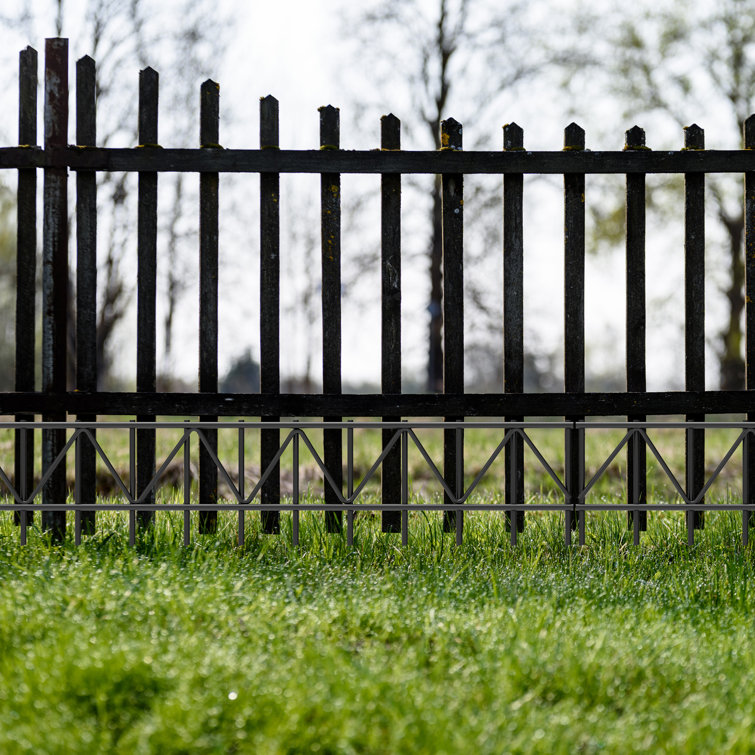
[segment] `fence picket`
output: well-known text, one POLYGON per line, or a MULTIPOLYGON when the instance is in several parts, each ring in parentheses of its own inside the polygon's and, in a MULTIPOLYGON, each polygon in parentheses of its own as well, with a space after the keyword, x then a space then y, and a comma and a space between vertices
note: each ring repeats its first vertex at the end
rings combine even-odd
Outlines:
MULTIPOLYGON (((464 388, 463 251, 463 174, 444 174, 441 179, 443 270, 443 386, 444 394, 463 394, 464 388)), ((444 479, 457 498, 461 496, 463 488, 463 430, 446 429, 444 433, 444 479)), ((462 150, 462 125, 451 118, 441 122, 441 149, 455 151, 462 150)), ((443 531, 450 531, 454 528, 460 541, 463 524, 463 512, 450 511, 443 514, 443 531)), ((465 417, 445 415, 445 421, 460 421, 465 417)), ((446 492, 444 497, 446 505, 456 503, 446 492)))
MULTIPOLYGON (((688 174, 685 179, 685 390, 705 390, 705 174, 688 174)), ((688 430, 685 434, 686 489, 688 497, 695 498, 703 488, 705 481, 705 430, 688 430)), ((697 124, 684 128, 684 150, 704 150, 704 131, 697 124)), ((702 529, 704 522, 704 512, 692 512, 686 516, 690 545, 694 537, 694 529, 702 529)), ((706 415, 696 414, 687 414, 686 421, 704 421, 706 415)))
MULTIPOLYGON (((585 369, 584 365, 585 347, 584 307, 585 289, 585 174, 564 174, 565 256, 564 286, 565 290, 564 361, 564 389, 568 392, 583 393, 585 389, 585 369)), ((584 440, 584 430, 567 429, 565 476, 566 486, 569 491, 566 502, 574 507, 578 502, 578 492, 584 488, 585 481, 584 462, 585 451, 584 440)), ((585 150, 585 131, 575 123, 571 123, 565 130, 564 150, 585 150)), ((568 531, 579 527, 580 544, 584 543, 584 512, 580 512, 577 519, 567 510, 565 525, 568 531)), ((568 421, 581 422, 585 418, 577 415, 564 417, 568 421)))
MULTIPOLYGON (((382 280, 381 311, 381 387, 384 394, 401 394, 401 378, 401 174, 383 174, 381 178, 381 276, 382 280)), ((397 445, 385 458, 382 469, 382 501, 388 503, 399 502, 402 495, 401 450, 397 445)), ((400 120, 391 114, 381 118, 381 150, 400 150, 400 120)), ((401 532, 401 511, 382 512, 382 532, 401 532)), ((383 449, 390 441, 394 432, 385 429, 382 434, 383 449)), ((383 421, 400 421, 398 416, 384 416, 383 421)))
MULTIPOLYGON (((503 370, 504 393, 522 394, 524 389, 523 307, 523 176, 519 174, 505 174, 503 181, 503 370)), ((516 435, 505 448, 505 468, 504 499, 506 504, 522 505, 524 501, 523 439, 516 435)), ((505 152, 523 152, 523 129, 514 122, 503 127, 503 147, 505 152)), ((515 533, 524 530, 524 511, 516 511, 506 515, 507 528, 512 530, 512 542, 516 537, 515 533)), ((523 415, 518 414, 514 416, 506 415, 506 421, 523 421, 523 415)))
MULTIPOLYGON (((646 392, 645 336, 646 332, 645 291, 645 240, 646 218, 645 173, 626 174, 626 376, 628 392, 646 392)), ((630 503, 641 505, 646 503, 646 449, 644 441, 634 434, 628 443, 628 498, 630 503)), ((625 150, 646 150, 644 130, 636 126, 626 132, 625 150)), ((639 531, 647 530, 647 513, 641 512, 639 518, 639 527, 634 525, 634 511, 629 511, 627 524, 633 529, 635 541, 639 538, 639 531)), ((627 419, 640 422, 646 419, 644 415, 634 414, 627 419)))
MULTIPOLYGON (((218 302, 219 174, 206 172, 200 175, 199 216, 199 392, 218 393, 218 302)), ((217 149, 219 145, 219 84, 207 79, 200 87, 200 149, 217 149)), ((199 442, 199 499, 201 503, 217 504, 217 490, 218 470, 211 458, 210 449, 217 456, 217 430, 208 429, 204 434, 209 449, 199 442)), ((199 534, 214 533, 217 528, 217 514, 213 511, 202 511, 199 516, 199 534)), ((208 421, 217 421, 217 415, 207 415, 199 418, 208 421)))
MULTIPOLYGON (((43 392, 54 394, 62 411, 55 411, 43 416, 47 421, 65 421, 63 398, 67 385, 68 255, 67 172, 64 167, 51 167, 44 170, 43 258, 43 325, 42 370, 43 392)), ((68 116, 68 40, 55 38, 46 40, 45 55, 45 79, 44 138, 45 150, 67 146, 68 116)), ((44 475, 65 445, 65 430, 51 429, 42 432, 42 465, 44 475)), ((53 472, 44 490, 43 504, 66 503, 66 467, 65 460, 53 472)), ((65 537, 66 513, 61 511, 44 511, 42 515, 42 528, 51 531, 53 540, 60 541, 65 537)))
MULTIPOLYGON (((97 279, 97 198, 96 175, 95 171, 79 171, 76 175, 76 219, 77 241, 76 290, 76 390, 94 393, 97 389, 96 307, 97 279)), ((88 55, 77 61, 76 72, 76 142, 78 146, 96 147, 96 96, 95 61, 88 55)), ((78 495, 77 503, 95 504, 96 500, 96 451, 92 443, 83 437, 78 440, 77 456, 79 468, 76 479, 78 495)), ((78 530, 84 534, 93 534, 95 527, 95 511, 85 511, 76 513, 78 530)), ((96 414, 77 414, 77 421, 96 422, 96 414)))
MULTIPOLYGON (((137 251, 137 351, 136 382, 137 392, 155 393, 156 389, 156 251, 157 229, 157 172, 140 172, 138 182, 137 251)), ((158 143, 158 73, 149 67, 139 73, 139 122, 138 139, 140 147, 145 150, 157 150, 158 143)), ((156 471, 155 454, 155 431, 150 429, 139 429, 137 433, 137 492, 139 496, 146 490, 156 471)), ((137 519, 140 527, 148 527, 153 521, 154 511, 139 511, 137 519)), ((154 421, 155 414, 137 416, 137 421, 154 421)), ((150 504, 154 503, 154 488, 142 502, 150 504)))
MULTIPOLYGON (((35 388, 35 316, 35 298, 27 293, 36 290, 37 213, 36 205, 37 177, 35 168, 18 169, 17 201, 17 244, 15 338, 15 391, 33 392, 35 388)), ((32 146, 37 145, 37 111, 38 55, 35 49, 28 47, 19 54, 19 145, 32 146)), ((14 476, 15 484, 23 499, 33 491, 34 469, 34 431, 19 430, 15 432, 14 476)), ((33 513, 27 513, 22 523, 22 517, 16 514, 13 521, 24 526, 33 521, 33 513)), ((34 414, 16 414, 16 421, 34 421, 34 414)))
MULTIPOLYGON (((340 395, 342 391, 341 364, 341 228, 340 173, 322 173, 321 178, 322 314, 323 348, 323 393, 327 395, 340 395)), ((343 488, 343 461, 342 434, 340 430, 324 430, 324 463, 339 490, 343 488)), ((340 134, 339 110, 331 106, 320 107, 320 136, 321 150, 339 150, 340 134)), ((341 532, 342 513, 328 511, 325 518, 327 532, 341 532)), ((325 504, 339 504, 337 491, 325 482, 325 504)), ((326 416, 325 421, 339 421, 341 416, 326 416)))
MULTIPOLYGON (((260 340, 261 344, 260 377, 262 394, 274 396, 280 394, 279 292, 280 288, 279 193, 279 173, 261 173, 260 178, 260 236, 261 240, 260 271, 260 340)), ((279 149, 278 101, 274 97, 269 96, 260 100, 260 149, 279 149)), ((266 470, 274 458, 280 446, 280 432, 276 430, 262 430, 261 435, 261 470, 266 470)), ((262 502, 268 504, 280 504, 280 466, 276 463, 275 471, 268 478, 262 488, 262 502)), ((278 533, 280 526, 278 512, 262 512, 262 524, 264 533, 278 533)), ((276 414, 266 419, 276 423, 280 418, 276 414)))

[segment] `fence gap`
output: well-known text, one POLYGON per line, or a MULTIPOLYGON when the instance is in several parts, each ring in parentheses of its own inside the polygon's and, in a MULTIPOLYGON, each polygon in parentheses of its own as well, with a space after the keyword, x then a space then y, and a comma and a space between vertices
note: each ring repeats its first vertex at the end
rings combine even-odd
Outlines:
MULTIPOLYGON (((626 178, 626 371, 627 391, 631 393, 644 393, 646 389, 646 368, 645 353, 646 331, 645 292, 645 242, 646 220, 645 173, 627 173, 626 178)), ((637 434, 633 434, 628 445, 628 499, 631 504, 642 505, 646 503, 646 449, 644 441, 637 434)), ((647 150, 644 130, 636 125, 625 133, 625 150, 647 150)), ((635 511, 628 511, 628 525, 633 529, 635 541, 639 536, 638 532, 647 530, 647 512, 639 512, 639 527, 634 525, 635 511)), ((642 415, 628 415, 628 421, 644 422, 646 417, 642 415)))
MULTIPOLYGON (((36 207, 37 173, 35 168, 18 169, 17 198, 17 263, 15 326, 15 390, 19 392, 33 392, 35 388, 35 376, 36 352, 35 335, 36 327, 35 296, 28 294, 36 290, 37 215, 36 207)), ((19 54, 19 144, 23 146, 37 146, 37 111, 38 55, 35 49, 28 47, 19 54)), ((14 436, 14 475, 15 487, 25 499, 33 490, 34 470, 34 430, 16 430, 14 436)), ((21 516, 14 514, 14 523, 22 525, 22 538, 26 536, 25 529, 26 525, 33 522, 33 512, 24 512, 21 516)), ((16 414, 14 420, 34 422, 34 414, 16 414)))
MULTIPOLYGON (((137 392, 156 393, 156 248, 157 226, 157 172, 139 172, 138 188, 137 254, 138 258, 137 281, 137 392)), ((158 149, 158 73, 149 67, 139 72, 139 124, 138 139, 140 148, 147 150, 158 149)), ((137 498, 147 489, 156 472, 155 453, 155 430, 142 428, 137 431, 137 446, 136 450, 137 498)), ((145 528, 154 522, 154 511, 138 511, 138 526, 145 528)), ((155 500, 155 491, 153 487, 142 503, 153 504, 155 500)), ((146 422, 155 421, 154 415, 139 415, 136 420, 146 422)))
MULTIPOLYGON (((463 174, 444 174, 441 178, 443 284, 443 390, 445 395, 460 395, 464 393, 464 359, 463 278, 463 174)), ((460 499, 463 488, 463 430, 445 429, 444 434, 444 477, 449 488, 460 499)), ((441 150, 460 151, 462 147, 462 125, 452 118, 441 122, 441 150)), ((462 511, 448 511, 443 514, 443 532, 455 530, 460 540, 463 523, 462 511)), ((464 420, 462 416, 445 416, 444 421, 451 422, 464 420)), ((444 500, 447 505, 456 504, 456 500, 444 492, 444 500)))
MULTIPOLYGON (((76 301, 76 390, 93 393, 97 391, 97 350, 96 346, 97 312, 97 198, 96 175, 95 171, 78 171, 76 175, 76 218, 77 240, 76 301)), ((96 102, 95 61, 88 55, 77 61, 76 72, 76 144, 81 147, 96 147, 96 102)), ((96 451, 91 441, 82 436, 77 442, 78 472, 76 482, 81 504, 96 504, 96 451)), ((95 530, 95 511, 83 511, 76 514, 77 534, 93 534, 95 530)), ((91 414, 79 414, 77 420, 83 422, 95 422, 98 416, 91 414)))
MULTIPOLYGON (((199 261, 199 393, 218 393, 218 304, 219 178, 218 173, 202 172, 200 176, 199 261)), ((200 149, 219 149, 219 85, 210 79, 200 86, 200 149)), ((199 446, 199 504, 216 504, 218 471, 208 449, 200 441, 199 446)), ((214 533, 217 529, 217 513, 213 511, 199 511, 199 534, 214 533)), ((218 434, 216 429, 207 429, 202 431, 210 449, 217 456, 218 434)), ((204 416, 199 419, 211 422, 217 421, 217 416, 204 416)))
MULTIPOLYGON (((523 175, 507 173, 503 179, 503 378, 505 393, 523 393, 524 356, 523 347, 523 175)), ((524 498, 523 438, 517 434, 505 448, 505 469, 504 500, 506 504, 523 505, 524 498)), ((523 151, 523 129, 514 122, 503 127, 503 151, 514 152, 523 151)), ((515 529, 520 533, 524 528, 524 511, 517 511, 505 514, 507 530, 515 529)), ((524 416, 506 416, 505 421, 523 422, 524 416)))
MULTIPOLYGON (((260 342, 261 346, 260 371, 261 394, 265 395, 278 396, 280 392, 280 292, 280 272, 279 193, 280 181, 278 173, 261 173, 260 178, 260 342)), ((278 101, 271 95, 260 100, 260 149, 279 149, 279 130, 278 101)), ((261 430, 261 474, 268 468, 280 448, 280 430, 261 430)), ((275 468, 263 485, 261 496, 263 505, 280 504, 280 467, 277 462, 275 468)), ((264 533, 278 533, 280 529, 280 516, 278 512, 262 511, 262 529, 264 533)), ((273 422, 279 421, 279 416, 260 418, 273 422)))
MULTIPOLYGON (((44 170, 43 271, 43 324, 42 369, 43 392, 60 396, 60 408, 66 406, 63 398, 67 385, 68 245, 67 171, 65 167, 51 167, 44 170)), ((68 119, 68 39, 46 39, 45 64, 44 144, 46 150, 64 149, 67 145, 68 119)), ((66 484, 66 463, 64 458, 53 472, 44 489, 43 504, 65 504, 67 495, 66 484)), ((65 430, 43 430, 42 457, 43 474, 49 469, 65 444, 65 430)), ((61 541, 65 538, 66 514, 62 511, 46 511, 41 514, 43 530, 51 530, 53 541, 61 541)), ((65 421, 66 416, 64 411, 43 415, 44 421, 65 421)))
MULTIPOLYGON (((340 395, 342 391, 341 366, 341 234, 340 173, 321 173, 321 255, 322 273, 323 393, 327 395, 340 395)), ((323 431, 324 453, 324 463, 336 485, 342 493, 343 475, 342 431, 333 429, 323 431)), ((338 109, 330 105, 320 108, 320 150, 338 150, 340 139, 340 115, 338 109)), ((342 526, 342 515, 340 511, 327 511, 325 516, 326 530, 331 533, 340 533, 342 526)), ((340 503, 337 492, 325 480, 324 495, 326 504, 336 505, 340 503)), ((325 421, 340 421, 342 417, 328 416, 325 421)))
MULTIPOLYGON (((685 178, 685 383, 686 391, 705 391, 705 180, 705 173, 686 173, 685 178)), ((693 500, 703 488, 705 481, 705 431, 693 429, 685 433, 686 495, 693 500)), ((694 124, 684 129, 684 150, 704 150, 704 130, 694 124)), ((696 511, 686 516, 690 545, 694 537, 694 529, 702 529, 704 522, 704 512, 696 511)), ((687 414, 686 421, 705 421, 705 414, 687 414)))
MULTIPOLYGON (((564 174, 565 257, 564 296, 565 315, 564 336, 564 388, 567 393, 585 393, 585 333, 584 312, 585 290, 585 174, 564 174)), ((576 506, 579 502, 579 495, 585 484, 584 461, 585 447, 583 430, 573 427, 566 430, 565 481, 569 493, 566 500, 567 505, 576 506)), ((575 123, 571 123, 565 130, 564 150, 585 150, 585 131, 575 123)), ((579 524, 580 545, 584 544, 584 510, 575 517, 573 511, 567 511, 565 517, 566 530, 575 530, 579 524)), ((581 422, 585 417, 574 415, 565 417, 566 421, 581 422)))
MULTIPOLYGON (((383 394, 400 394, 402 390, 401 377, 402 362, 401 357, 401 174, 382 174, 381 179, 381 273, 382 281, 381 314, 381 387, 383 394)), ((381 473, 382 501, 389 504, 400 501, 402 495, 401 450, 398 443, 384 459, 381 473)), ((381 150, 400 150, 400 121, 393 114, 381 117, 381 150)), ((395 511, 381 513, 382 521, 382 533, 402 531, 402 512, 395 511)), ((382 434, 383 450, 387 446, 396 431, 383 429, 382 434)), ((382 421, 399 422, 401 417, 385 416, 382 421)))

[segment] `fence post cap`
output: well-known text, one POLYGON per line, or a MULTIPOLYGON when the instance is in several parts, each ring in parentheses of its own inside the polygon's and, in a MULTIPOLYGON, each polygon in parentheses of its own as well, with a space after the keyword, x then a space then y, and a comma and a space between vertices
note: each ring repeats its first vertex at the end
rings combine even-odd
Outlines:
POLYGON ((625 144, 624 149, 647 149, 645 141, 645 130, 636 125, 625 132, 625 144))
POLYGON ((568 149, 577 150, 584 149, 585 145, 585 130, 580 126, 574 122, 572 122, 564 129, 564 149, 568 149))
POLYGON ((684 150, 704 149, 704 130, 698 125, 694 123, 683 128, 684 134, 684 150))
POLYGON ((512 122, 503 126, 504 150, 512 150, 523 149, 523 129, 516 122, 512 122))

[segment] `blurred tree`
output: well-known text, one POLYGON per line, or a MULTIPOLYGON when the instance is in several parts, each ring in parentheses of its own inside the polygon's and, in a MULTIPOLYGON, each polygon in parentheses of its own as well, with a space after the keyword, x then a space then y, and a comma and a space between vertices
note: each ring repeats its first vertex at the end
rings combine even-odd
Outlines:
MULTIPOLYGON (((575 15, 579 31, 590 29, 592 64, 572 73, 571 83, 580 89, 584 101, 586 86, 602 89, 624 105, 634 122, 643 116, 660 116, 659 125, 675 125, 672 148, 678 149, 682 126, 696 122, 703 126, 711 124, 705 146, 711 148, 712 139, 728 138, 731 148, 741 144, 744 121, 755 110, 755 5, 749 0, 719 0, 707 4, 683 0, 656 0, 627 6, 616 2, 590 6, 575 15)), ((725 251, 727 275, 721 286, 727 302, 727 321, 720 335, 717 347, 721 389, 743 388, 745 369, 743 354, 744 266, 744 217, 740 177, 709 175, 705 183, 725 251)), ((606 238, 615 237, 622 215, 617 209, 607 210, 598 231, 606 238)), ((671 210, 677 214, 681 211, 677 202, 671 210)))
MULTIPOLYGON (((396 114, 401 116, 404 133, 418 136, 429 148, 440 149, 440 121, 453 115, 461 120, 462 111, 473 112, 476 126, 488 125, 494 107, 499 108, 503 98, 562 60, 577 60, 578 53, 565 47, 559 52, 546 39, 559 39, 552 23, 544 28, 542 12, 547 4, 514 0, 501 6, 482 0, 376 0, 346 20, 358 51, 359 64, 376 84, 374 92, 362 87, 358 95, 363 108, 369 106, 368 97, 389 101, 396 114)), ((440 178, 436 177, 433 185, 428 227, 427 252, 429 260, 429 313, 427 391, 440 392, 443 384, 442 333, 442 243, 440 178)), ((470 291, 472 302, 482 303, 483 298, 470 291)), ((501 199, 498 193, 493 201, 499 208, 501 199)), ((496 222, 500 225, 500 210, 496 222)))
POLYGON ((260 389, 260 365, 252 356, 251 351, 247 350, 244 354, 236 358, 223 378, 220 384, 220 391, 231 393, 259 393, 260 389))
MULTIPOLYGON (((15 11, 0 11, 0 21, 32 41, 51 34, 70 37, 73 56, 90 55, 97 63, 97 146, 133 146, 137 140, 137 67, 153 66, 169 84, 161 88, 160 142, 174 146, 197 147, 199 90, 201 81, 217 73, 222 57, 222 41, 228 25, 211 0, 176 0, 168 5, 147 0, 91 0, 70 4, 60 0, 41 0, 32 4, 20 4, 15 11)), ((128 256, 133 252, 136 184, 133 173, 98 173, 98 290, 97 351, 98 383, 106 383, 113 378, 113 335, 129 309, 134 289, 128 256)), ((189 189, 180 173, 161 176, 161 196, 172 197, 165 204, 169 210, 161 212, 159 232, 165 240, 166 253, 158 264, 166 267, 165 274, 159 276, 159 293, 164 314, 164 361, 169 364, 176 306, 191 277, 195 247, 185 219, 196 204, 196 192, 189 189), (187 254, 178 254, 186 246, 187 254)))

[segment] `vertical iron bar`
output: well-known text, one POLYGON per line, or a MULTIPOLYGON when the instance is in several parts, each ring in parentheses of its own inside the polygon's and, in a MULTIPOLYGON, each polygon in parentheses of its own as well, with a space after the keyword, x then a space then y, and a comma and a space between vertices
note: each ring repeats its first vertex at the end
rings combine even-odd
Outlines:
MULTIPOLYGON (((245 432, 243 426, 243 420, 240 420, 240 425, 238 433, 238 477, 239 503, 243 503, 245 496, 245 432)), ((245 511, 240 508, 238 516, 238 546, 243 548, 245 539, 245 511)))
MULTIPOLYGON (((67 169, 58 167, 44 169, 43 275, 43 338, 42 371, 43 391, 59 395, 62 411, 49 414, 42 418, 48 421, 66 421, 64 395, 67 387, 68 243, 67 169)), ((67 147, 68 115, 68 40, 59 38, 46 39, 45 72, 44 145, 50 152, 67 147)), ((43 503, 50 504, 66 503, 66 462, 64 458, 52 474, 43 491, 43 503)), ((65 430, 45 430, 43 434, 42 461, 44 475, 66 443, 65 430)), ((63 510, 42 513, 42 529, 51 530, 53 540, 59 542, 65 538, 66 514, 63 510)))
MULTIPOLYGON (((134 427, 129 427, 129 491, 132 502, 135 500, 137 488, 136 473, 136 431, 134 427)), ((135 541, 136 519, 133 506, 131 506, 129 512, 129 545, 134 547, 135 541)))
MULTIPOLYGON (((200 201, 199 299, 199 392, 218 393, 218 303, 219 177, 217 173, 201 173, 200 178, 200 201)), ((217 150, 219 146, 219 85, 210 79, 200 86, 200 150, 217 150)), ((199 441, 199 504, 217 504, 217 487, 218 469, 205 445, 199 441)), ((199 511, 199 534, 215 533, 217 529, 217 511, 199 511)), ((203 429, 204 437, 212 451, 217 455, 218 443, 217 429, 203 429)), ((200 421, 217 422, 217 416, 201 416, 200 421)))
MULTIPOLYGON (((191 461, 190 442, 191 432, 188 428, 184 430, 184 453, 183 468, 184 505, 187 506, 191 504, 191 476, 190 467, 191 461)), ((185 510, 183 520, 183 536, 184 546, 190 546, 190 510, 185 510)), ((201 442, 199 446, 201 450, 201 442)))
MULTIPOLYGON (((634 441, 632 445, 631 465, 632 505, 639 506, 640 502, 639 497, 641 472, 644 471, 641 463, 643 460, 640 453, 640 442, 642 439, 638 437, 637 432, 633 432, 630 442, 634 441)), ((636 508, 629 512, 632 514, 633 544, 638 546, 640 542, 641 520, 639 508, 636 508)))
MULTIPOLYGON (((20 479, 20 495, 24 503, 26 503, 31 491, 28 485, 27 473, 27 469, 29 462, 27 447, 27 442, 25 434, 33 431, 22 429, 20 432, 20 479)), ((28 513, 24 508, 20 515, 20 544, 25 546, 27 539, 28 513)))
MULTIPOLYGON (((463 496, 464 482, 463 457, 463 429, 457 429, 455 435, 456 447, 455 451, 456 455, 456 464, 455 477, 456 483, 455 494, 458 504, 463 496)), ((463 539, 463 512, 457 510, 455 520, 456 544, 461 546, 463 539)))
MULTIPOLYGON (((35 390, 36 333, 35 312, 37 233, 37 169, 19 169, 18 174, 17 203, 16 314, 15 323, 15 390, 21 392, 31 392, 35 390)), ((37 112, 38 58, 36 50, 28 46, 19 56, 19 144, 23 146, 37 146, 37 112)), ((15 430, 14 474, 16 490, 25 489, 30 492, 33 488, 34 462, 34 431, 15 430), (18 463, 22 456, 27 460, 26 465, 18 463)), ((21 539, 25 543, 24 521, 33 521, 33 513, 22 512, 23 522, 16 515, 13 520, 22 526, 21 539)), ((34 421, 34 414, 15 415, 15 421, 34 421)))
MULTIPOLYGON (((401 479, 401 502, 404 506, 408 505, 409 500, 408 487, 408 432, 401 430, 401 465, 400 469, 401 479)), ((402 545, 407 547, 408 543, 408 525, 409 513, 407 509, 401 510, 401 523, 402 545)))
MULTIPOLYGON (((354 486, 354 441, 353 434, 354 432, 352 427, 348 427, 347 432, 347 497, 352 506, 354 502, 350 500, 353 494, 354 486)), ((354 514, 354 510, 350 508, 347 512, 347 545, 353 546, 354 514)), ((350 424, 354 420, 349 420, 350 424)))
MULTIPOLYGON (((382 174, 381 179, 381 384, 383 394, 401 394, 401 380, 401 174, 382 174)), ((394 446, 382 463, 382 501, 388 504, 401 498, 401 449, 394 446)), ((381 117, 381 149, 385 151, 400 150, 400 121, 393 114, 381 117)), ((398 532, 402 526, 402 513, 393 512, 382 512, 382 532, 398 532)), ((383 449, 390 441, 396 431, 383 429, 382 434, 383 449)), ((400 417, 382 417, 385 422, 398 422, 400 417)))
MULTIPOLYGON (((341 233, 340 173, 322 173, 321 179, 322 309, 323 349, 323 394, 340 395, 342 391, 341 362, 341 233)), ((324 462, 337 487, 342 490, 343 477, 342 462, 342 434, 341 429, 324 430, 324 462)), ((340 111, 332 106, 320 107, 320 136, 321 150, 338 150, 340 141, 340 111)), ((341 532, 342 524, 341 512, 327 511, 325 517, 327 532, 341 532)), ((337 492, 325 481, 325 504, 335 504, 340 503, 337 492)), ((328 416, 324 421, 341 421, 341 417, 328 416)))
MULTIPOLYGON (((519 174, 505 174, 503 180, 503 378, 505 393, 522 393, 524 364, 523 353, 523 176, 519 174)), ((524 503, 523 438, 517 434, 505 448, 505 503, 519 505, 524 503)), ((520 151, 524 149, 522 128, 514 122, 503 127, 503 147, 505 151, 520 151)), ((506 513, 506 527, 524 531, 524 512, 506 513)), ((505 421, 523 421, 521 416, 508 416, 505 421)), ((512 536, 512 544, 517 541, 512 536)))
MULTIPOLYGON (((575 441, 575 433, 566 428, 565 433, 565 472, 567 492, 565 499, 567 505, 574 505, 574 497, 573 482, 571 478, 571 469, 574 452, 573 448, 575 441)), ((565 539, 566 545, 571 545, 571 535, 574 525, 573 511, 565 511, 565 519, 564 523, 565 529, 565 539)))
MULTIPOLYGON (((584 303, 585 293, 585 174, 564 174, 565 264, 564 286, 565 290, 564 361, 564 387, 566 392, 584 393, 585 387, 584 357, 585 353, 584 303)), ((566 503, 574 507, 578 502, 579 493, 584 487, 584 431, 572 426, 566 430, 568 451, 565 461, 565 475, 568 494, 566 503)), ((578 124, 572 123, 565 129, 564 150, 583 151, 585 147, 585 132, 578 124)), ((573 511, 566 513, 566 526, 572 529, 580 528, 580 545, 583 538, 585 512, 581 510, 576 518, 573 511)), ((579 416, 568 416, 565 421, 578 422, 584 418, 579 416)))
MULTIPOLYGON (((685 177, 685 390, 690 391, 705 391, 705 173, 687 173, 685 177)), ((705 431, 700 429, 685 431, 686 488, 688 497, 694 500, 705 484, 705 431)), ((704 150, 704 130, 694 124, 684 129, 684 150, 704 150)), ((694 529, 702 529, 704 522, 704 512, 696 511, 687 515, 688 535, 691 546, 694 538, 694 529)), ((692 414, 686 416, 686 421, 705 421, 705 415, 692 414)))
MULTIPOLYGON (((746 337, 745 350, 746 372, 746 390, 755 390, 755 172, 746 172, 744 189, 745 241, 745 311, 746 337)), ((744 471, 748 492, 744 503, 755 504, 755 462, 755 444, 748 433, 745 449, 744 471)), ((755 115, 750 115, 744 124, 744 143, 747 150, 755 150, 755 115)), ((755 527, 755 511, 749 511, 748 527, 755 527)), ((755 421, 755 412, 747 412, 747 418, 749 422, 755 421)))
MULTIPOLYGON (((156 255, 158 180, 156 172, 139 172, 138 185, 137 252, 138 259, 137 280, 137 348, 136 387, 138 392, 154 393, 156 389, 156 255)), ((149 67, 139 73, 139 129, 138 138, 140 149, 156 149, 158 145, 158 73, 149 67)), ((155 474, 155 429, 140 429, 137 433, 137 498, 145 491, 155 474)), ((154 511, 139 511, 138 516, 139 527, 145 528, 154 522, 154 511)), ((154 488, 143 502, 149 504, 155 503, 154 488)), ((155 415, 142 415, 137 417, 138 421, 154 421, 155 415)))
MULTIPOLYGON (((260 266, 260 341, 261 345, 260 374, 261 391, 262 395, 278 396, 280 392, 280 329, 279 325, 280 275, 279 194, 279 173, 262 173, 260 177, 260 235, 261 243, 260 266)), ((279 120, 278 101, 271 95, 260 100, 260 149, 279 150, 279 120)), ((280 430, 261 430, 261 470, 266 470, 273 461, 280 447, 280 430)), ((280 465, 276 463, 275 468, 262 487, 261 500, 263 505, 278 505, 280 501, 280 465)), ((262 511, 262 530, 266 533, 278 533, 280 529, 280 514, 273 511, 262 511)), ((262 421, 279 422, 280 416, 261 417, 262 421)))
MULTIPOLYGON (((77 240, 76 301, 76 387, 78 391, 94 393, 97 389, 96 306, 97 278, 97 245, 96 173, 92 171, 76 171, 76 218, 77 240)), ((96 147, 95 61, 87 55, 76 62, 76 107, 77 145, 84 147, 96 147)), ((81 493, 77 502, 93 505, 96 501, 96 453, 94 445, 84 436, 77 443, 78 466, 75 481, 81 493)), ((95 532, 95 511, 77 513, 78 527, 87 535, 95 532)), ((77 421, 96 422, 97 415, 77 415, 77 421)), ((90 432, 95 436, 96 431, 93 427, 90 432)))
MULTIPOLYGON (((646 368, 645 351, 646 329, 645 298, 645 229, 646 207, 644 174, 626 174, 626 360, 627 392, 646 392, 646 368)), ((644 440, 634 433, 629 443, 628 455, 636 466, 634 473, 629 478, 628 496, 632 502, 641 505, 646 503, 646 451, 644 440)), ((626 132, 625 150, 645 150, 645 131, 636 126, 626 132)), ((640 517, 640 530, 647 530, 647 513, 630 511, 628 519, 630 526, 635 515, 640 517)), ((633 415, 628 417, 629 421, 645 422, 645 416, 633 415)))
MULTIPOLYGON (((300 440, 298 430, 293 437, 293 456, 292 465, 293 469, 292 490, 292 501, 293 505, 299 505, 299 446, 300 440)), ((294 510, 292 518, 292 543, 295 547, 299 545, 299 510, 294 510)))
MULTIPOLYGON (((443 174, 441 178, 443 285, 443 389, 445 395, 459 395, 464 393, 464 333, 463 304, 463 176, 459 174, 443 174)), ((459 469, 463 470, 463 436, 460 443, 455 429, 445 429, 444 434, 444 477, 449 488, 459 497, 459 469)), ((458 151, 462 150, 462 125, 452 118, 441 122, 441 150, 458 151)), ((461 511, 448 511, 443 514, 443 530, 449 533, 455 526, 458 540, 463 517, 461 511)), ((457 503, 448 494, 444 494, 445 504, 457 503)), ((444 421, 460 421, 463 417, 445 416, 444 421)))
MULTIPOLYGON (((84 439, 80 434, 75 438, 74 445, 75 462, 74 467, 75 471, 74 488, 74 503, 76 506, 82 503, 82 495, 81 472, 82 461, 81 454, 84 439)), ((82 513, 77 507, 74 513, 74 542, 77 547, 81 544, 82 528, 82 513)))

